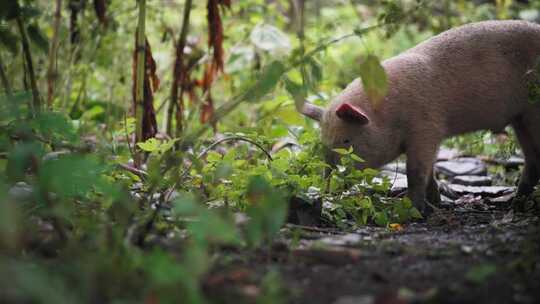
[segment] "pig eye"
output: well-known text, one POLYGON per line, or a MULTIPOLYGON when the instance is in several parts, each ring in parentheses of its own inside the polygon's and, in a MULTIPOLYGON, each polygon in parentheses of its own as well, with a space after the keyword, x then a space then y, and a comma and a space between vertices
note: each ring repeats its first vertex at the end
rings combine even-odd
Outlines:
POLYGON ((345 144, 350 144, 350 140, 348 139, 344 139, 343 142, 345 144))

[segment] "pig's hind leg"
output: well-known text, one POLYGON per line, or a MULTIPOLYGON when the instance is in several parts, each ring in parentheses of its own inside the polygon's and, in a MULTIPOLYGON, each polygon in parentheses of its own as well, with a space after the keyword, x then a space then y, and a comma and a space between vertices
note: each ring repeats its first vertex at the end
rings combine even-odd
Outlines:
POLYGON ((520 179, 517 194, 517 199, 525 197, 532 193, 540 178, 540 107, 536 107, 524 114, 512 124, 525 158, 525 164, 520 179))
POLYGON ((433 204, 438 204, 440 197, 438 193, 438 188, 433 176, 433 166, 440 141, 434 139, 434 137, 427 136, 421 139, 413 140, 407 143, 406 151, 407 161, 408 197, 412 200, 413 204, 424 216, 432 211, 426 204, 427 199, 433 204), (426 140, 427 137, 431 140, 426 140))

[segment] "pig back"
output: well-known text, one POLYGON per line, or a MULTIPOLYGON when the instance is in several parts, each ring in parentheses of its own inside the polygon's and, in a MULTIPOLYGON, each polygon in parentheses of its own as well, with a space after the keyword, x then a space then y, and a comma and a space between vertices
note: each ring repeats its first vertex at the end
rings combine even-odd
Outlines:
MULTIPOLYGON (((443 33, 428 40, 403 54, 409 64, 416 64, 416 68, 404 70, 402 64, 396 69, 396 64, 389 63, 389 69, 394 71, 418 82, 414 91, 409 93, 415 96, 410 102, 415 104, 410 110, 422 113, 429 113, 438 128, 442 128, 445 136, 450 136, 481 129, 500 130, 510 123, 514 118, 531 106, 527 100, 527 72, 534 67, 537 58, 540 53, 540 26, 524 21, 488 21, 466 25, 443 33)), ((414 117, 415 113, 409 113, 414 117)))

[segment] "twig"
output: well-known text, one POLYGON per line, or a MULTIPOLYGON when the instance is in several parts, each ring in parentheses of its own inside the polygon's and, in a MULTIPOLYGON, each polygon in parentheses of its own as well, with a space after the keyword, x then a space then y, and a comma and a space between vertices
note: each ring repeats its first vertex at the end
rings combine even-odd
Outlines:
POLYGON ((12 96, 12 92, 10 84, 6 74, 5 71, 2 60, 1 55, 0 57, 0 77, 4 88, 8 97, 10 97, 12 96))
POLYGON ((148 173, 146 171, 135 168, 125 164, 117 164, 118 167, 127 171, 134 174, 143 180, 148 176, 148 173))
POLYGON ((205 149, 199 153, 198 158, 201 158, 207 153, 215 147, 220 144, 227 141, 233 141, 235 140, 240 141, 244 141, 253 144, 266 154, 267 158, 271 161, 273 161, 272 157, 269 153, 264 147, 258 143, 248 138, 240 136, 233 136, 229 137, 223 138, 214 142, 209 146, 205 149))
POLYGON ((124 118, 124 124, 125 138, 128 148, 128 149, 130 152, 132 159, 134 159, 135 155, 132 147, 130 143, 129 133, 127 127, 127 119, 125 111, 123 116, 124 118))
POLYGON ((343 234, 345 233, 341 230, 336 228, 324 228, 312 226, 308 226, 295 224, 287 223, 285 226, 289 228, 306 230, 307 231, 317 232, 326 233, 339 234, 343 234))
MULTIPOLYGON (((181 32, 175 48, 176 56, 173 71, 173 78, 171 88, 171 93, 167 111, 166 124, 166 133, 172 136, 172 121, 174 109, 176 108, 178 112, 177 126, 176 130, 182 131, 182 121, 183 115, 182 110, 182 106, 176 104, 179 102, 178 87, 185 77, 187 71, 181 71, 184 69, 183 62, 183 56, 188 34, 189 28, 190 13, 192 8, 192 0, 187 0, 184 7, 184 11, 181 32)), ((180 92, 180 99, 182 96, 183 92, 180 92)))
POLYGON ((41 100, 37 85, 37 83, 33 66, 32 58, 30 50, 29 42, 22 18, 21 14, 19 13, 16 18, 17 25, 20 33, 24 56, 26 65, 30 79, 30 84, 32 92, 33 98, 33 103, 30 104, 30 108, 32 109, 32 115, 34 115, 41 110, 41 100))
MULTIPOLYGON (((144 86, 146 62, 145 58, 146 52, 145 26, 146 10, 146 0, 138 0, 139 9, 136 42, 136 65, 137 69, 135 72, 135 97, 134 95, 135 101, 136 135, 136 143, 143 140, 143 135, 144 95, 144 86)), ((134 162, 136 167, 140 167, 142 162, 142 156, 135 146, 134 162)))
POLYGON ((48 87, 47 105, 48 109, 52 109, 52 104, 54 93, 55 82, 57 77, 57 65, 56 60, 59 43, 59 29, 61 18, 62 0, 56 0, 56 8, 54 24, 53 29, 53 36, 51 42, 51 47, 49 51, 49 63, 47 75, 48 87))

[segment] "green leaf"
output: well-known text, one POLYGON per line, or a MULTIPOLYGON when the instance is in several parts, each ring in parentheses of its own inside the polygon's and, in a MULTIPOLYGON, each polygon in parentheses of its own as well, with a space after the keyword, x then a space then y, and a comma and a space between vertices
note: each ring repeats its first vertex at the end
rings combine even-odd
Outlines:
POLYGON ((497 269, 496 265, 490 264, 485 264, 477 266, 476 266, 469 270, 465 276, 466 279, 471 282, 476 284, 480 284, 484 282, 491 276, 496 273, 497 269))
POLYGON ((389 219, 387 214, 383 211, 376 213, 374 219, 376 224, 380 226, 385 226, 389 224, 389 219))
POLYGON ((71 120, 65 115, 61 113, 57 112, 42 112, 31 124, 32 126, 42 137, 51 141, 57 141, 66 140, 70 142, 77 142, 78 138, 77 133, 73 125, 71 120))
POLYGON ((415 219, 422 219, 423 217, 421 213, 420 214, 419 210, 414 207, 410 209, 410 216, 415 219))
POLYGON ((259 245, 262 241, 267 240, 274 236, 279 230, 285 221, 287 213, 287 206, 286 202, 280 193, 271 187, 267 180, 260 176, 255 176, 249 180, 247 191, 247 197, 250 204, 247 212, 250 217, 250 220, 246 229, 248 240, 251 245, 259 245))
POLYGON ((407 197, 405 197, 402 201, 403 206, 405 209, 409 209, 413 207, 412 201, 407 197))
POLYGON ((137 144, 139 148, 140 148, 144 151, 152 153, 158 153, 162 154, 171 149, 174 145, 179 139, 173 139, 164 141, 160 141, 155 138, 151 138, 146 141, 141 143, 137 144))
POLYGON ((137 145, 141 150, 152 153, 153 152, 158 152, 160 144, 158 140, 154 138, 150 138, 144 142, 138 143, 137 145))
POLYGON ((347 155, 352 154, 350 153, 352 152, 347 149, 340 148, 336 148, 336 149, 331 150, 341 155, 347 155))
POLYGON ((293 97, 295 104, 296 109, 301 109, 303 106, 305 99, 306 94, 307 96, 307 91, 306 87, 298 83, 297 83, 288 77, 285 77, 284 80, 285 88, 289 94, 293 97))
MULTIPOLYGON (((274 113, 275 116, 280 118, 285 124, 290 125, 301 125, 304 120, 302 116, 292 107, 282 107, 274 113)), ((286 136, 287 129, 283 130, 286 136)), ((275 127, 276 129, 279 127, 275 127)))
POLYGON ((195 239, 199 242, 214 241, 228 243, 237 243, 239 239, 237 231, 235 226, 231 219, 222 216, 213 210, 210 210, 203 205, 199 204, 192 195, 185 193, 176 200, 173 204, 173 214, 179 217, 189 217, 191 218, 188 224, 188 229, 195 239))
POLYGON ((223 156, 219 153, 215 151, 211 151, 207 153, 207 161, 210 163, 216 163, 222 160, 223 156))
POLYGON ((303 86, 301 84, 297 83, 288 77, 285 77, 284 80, 285 88, 290 95, 296 100, 297 97, 301 97, 302 101, 304 96, 305 98, 305 90, 303 86))
POLYGON ((44 53, 48 53, 49 48, 49 44, 48 40, 41 30, 34 24, 32 24, 27 27, 27 32, 29 37, 31 41, 39 47, 44 53))
POLYGON ((255 86, 247 92, 247 96, 248 100, 253 102, 257 101, 264 96, 271 92, 277 85, 280 79, 287 70, 285 66, 282 62, 278 61, 273 61, 264 68, 255 86))
POLYGON ((355 161, 361 163, 366 161, 364 160, 360 157, 357 155, 353 153, 350 154, 351 159, 353 159, 355 161))
POLYGON ((126 118, 125 121, 122 121, 120 130, 118 131, 124 135, 127 135, 123 133, 132 134, 135 130, 135 125, 136 121, 135 118, 132 117, 126 118))
POLYGON ((43 189, 44 193, 50 191, 55 193, 62 197, 68 197, 83 196, 87 195, 90 190, 94 189, 100 180, 103 172, 103 167, 96 159, 89 157, 84 157, 76 155, 68 155, 54 160, 46 161, 40 170, 39 175, 40 184, 43 189))
POLYGON ((365 197, 361 199, 359 203, 361 209, 371 210, 373 208, 373 204, 371 200, 367 197, 365 197))
POLYGON ((388 89, 387 77, 386 73, 379 60, 375 55, 370 54, 360 65, 360 74, 364 90, 372 103, 376 106, 383 100, 387 93, 388 89))

